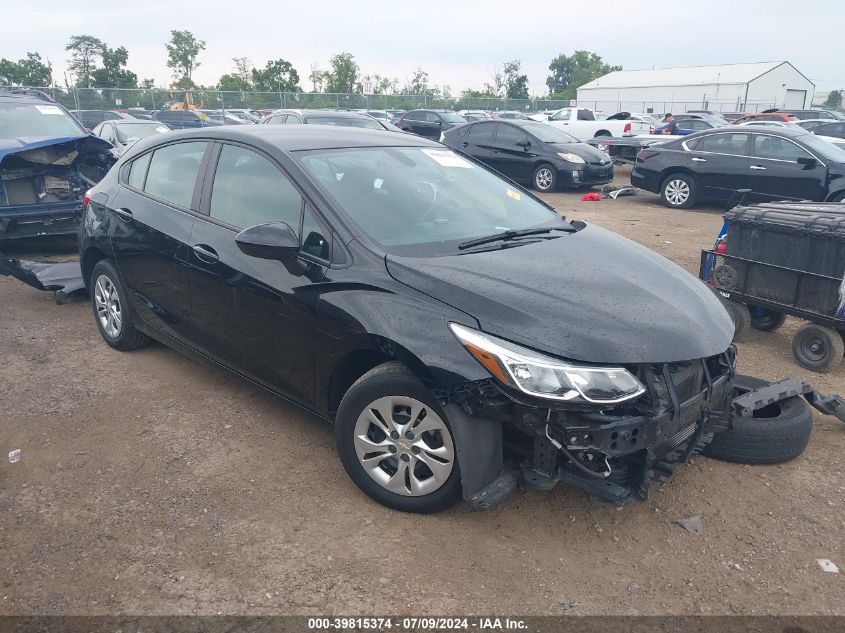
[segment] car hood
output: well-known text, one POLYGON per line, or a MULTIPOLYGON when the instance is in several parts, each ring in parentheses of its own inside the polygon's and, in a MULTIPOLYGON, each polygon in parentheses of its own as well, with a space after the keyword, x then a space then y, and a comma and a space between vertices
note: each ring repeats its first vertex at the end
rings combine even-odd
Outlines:
POLYGON ((410 258, 388 255, 385 261, 390 274, 399 281, 475 317, 484 331, 557 356, 585 362, 624 364, 670 362, 707 357, 723 352, 731 343, 734 325, 717 298, 702 282, 657 253, 596 225, 589 225, 576 233, 507 249, 428 258, 410 258))
POLYGON ((30 137, 0 138, 0 162, 9 155, 56 146, 67 144, 80 153, 102 153, 112 149, 111 144, 101 138, 88 134, 81 134, 77 136, 51 137, 30 137))

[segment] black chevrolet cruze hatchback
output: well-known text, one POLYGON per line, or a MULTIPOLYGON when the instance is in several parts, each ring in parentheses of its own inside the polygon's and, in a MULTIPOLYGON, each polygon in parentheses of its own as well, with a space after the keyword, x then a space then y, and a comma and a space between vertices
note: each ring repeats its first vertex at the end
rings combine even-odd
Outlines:
POLYGON ((655 253, 599 227, 565 219, 528 192, 437 143, 413 136, 322 126, 244 126, 186 131, 139 140, 89 194, 80 233, 81 261, 97 326, 106 342, 118 350, 133 350, 153 339, 234 372, 334 423, 340 458, 353 481, 374 500, 401 510, 433 513, 463 497, 474 507, 487 508, 512 490, 520 467, 527 484, 544 489, 563 479, 615 504, 646 496, 649 486, 704 445, 731 392, 733 377, 732 322, 713 294, 698 280, 655 253))

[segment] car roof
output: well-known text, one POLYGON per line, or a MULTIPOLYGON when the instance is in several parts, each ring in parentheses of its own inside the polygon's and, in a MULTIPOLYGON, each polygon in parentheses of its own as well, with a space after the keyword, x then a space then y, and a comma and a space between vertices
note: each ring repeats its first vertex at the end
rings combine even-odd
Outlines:
POLYGON ((384 130, 323 125, 263 125, 261 126, 226 126, 191 129, 169 133, 161 139, 184 140, 195 138, 237 141, 256 144, 268 144, 287 152, 316 149, 328 149, 354 147, 443 147, 439 144, 415 135, 397 134, 385 134, 384 130))
MULTIPOLYGON (((697 133, 695 137, 715 134, 727 132, 736 132, 760 134, 770 134, 788 137, 802 137, 811 133, 799 126, 791 127, 769 126, 759 126, 729 125, 708 130, 697 133)), ((693 134, 686 138, 693 138, 693 134)))

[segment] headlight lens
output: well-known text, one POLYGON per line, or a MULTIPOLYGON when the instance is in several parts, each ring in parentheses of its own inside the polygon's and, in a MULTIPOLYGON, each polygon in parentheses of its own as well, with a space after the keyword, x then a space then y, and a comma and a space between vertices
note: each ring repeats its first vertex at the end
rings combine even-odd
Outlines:
POLYGON ((614 404, 637 397, 645 391, 644 385, 625 368, 593 367, 573 364, 540 354, 524 347, 455 323, 450 323, 450 329, 467 350, 500 381, 529 395, 555 400, 599 404, 614 404))
POLYGON ((565 161, 570 162, 577 164, 584 164, 585 162, 583 158, 575 154, 571 153, 564 152, 560 152, 556 154, 565 161))

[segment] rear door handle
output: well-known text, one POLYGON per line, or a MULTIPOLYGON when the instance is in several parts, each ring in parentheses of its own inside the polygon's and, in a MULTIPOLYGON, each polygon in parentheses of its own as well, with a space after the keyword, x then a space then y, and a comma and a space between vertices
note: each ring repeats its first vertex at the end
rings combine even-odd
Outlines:
POLYGON ((751 171, 752 170, 765 170, 768 168, 761 166, 757 165, 754 165, 750 166, 751 171))
POLYGON ((208 263, 215 263, 219 261, 219 257, 216 251, 208 245, 200 244, 193 246, 192 249, 199 260, 208 263))
POLYGON ((113 211, 123 220, 127 222, 131 222, 134 218, 133 213, 129 209, 123 208, 117 208, 113 211))
POLYGON ((696 157, 693 157, 691 160, 694 162, 707 162, 707 159, 700 158, 696 157))
POLYGON ((467 142, 463 142, 462 145, 462 147, 468 147, 469 145, 469 143, 467 142))

